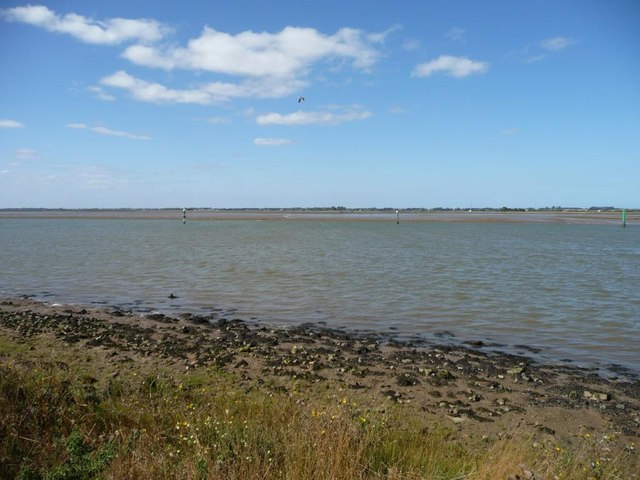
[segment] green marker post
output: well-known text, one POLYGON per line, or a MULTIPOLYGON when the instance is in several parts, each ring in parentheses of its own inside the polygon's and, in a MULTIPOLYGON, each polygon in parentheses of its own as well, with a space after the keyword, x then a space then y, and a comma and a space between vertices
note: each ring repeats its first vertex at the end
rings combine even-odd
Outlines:
POLYGON ((627 218, 626 209, 623 209, 622 212, 622 224, 623 228, 626 227, 626 220, 627 218))

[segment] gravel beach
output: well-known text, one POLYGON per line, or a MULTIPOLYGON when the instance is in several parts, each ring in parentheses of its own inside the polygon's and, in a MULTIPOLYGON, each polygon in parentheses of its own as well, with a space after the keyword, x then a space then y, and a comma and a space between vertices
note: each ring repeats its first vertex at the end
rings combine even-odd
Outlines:
POLYGON ((528 357, 494 352, 480 341, 467 345, 428 345, 396 341, 391 338, 308 325, 276 329, 233 318, 204 317, 186 314, 177 319, 158 314, 142 316, 118 310, 44 304, 28 299, 8 299, 0 301, 0 336, 28 346, 27 354, 2 352, 0 363, 23 362, 64 350, 68 359, 91 350, 103 373, 97 383, 134 369, 158 369, 197 372, 213 367, 236 377, 239 384, 257 385, 281 395, 326 395, 347 396, 373 408, 383 409, 391 403, 400 405, 413 415, 421 415, 449 425, 470 445, 521 430, 532 431, 541 438, 556 438, 570 441, 583 435, 611 434, 618 449, 627 451, 637 462, 637 454, 631 446, 640 437, 640 380, 628 377, 603 378, 594 371, 565 365, 537 364, 528 357))

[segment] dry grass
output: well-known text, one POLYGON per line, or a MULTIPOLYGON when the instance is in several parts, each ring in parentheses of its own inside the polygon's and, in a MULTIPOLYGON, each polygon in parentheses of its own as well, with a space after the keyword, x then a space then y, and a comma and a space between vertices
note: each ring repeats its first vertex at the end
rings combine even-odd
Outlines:
POLYGON ((527 470, 545 479, 634 478, 633 462, 607 456, 607 438, 582 437, 573 445, 536 444, 526 431, 471 450, 460 445, 457 433, 407 414, 402 408, 379 411, 366 410, 348 398, 323 398, 317 394, 303 402, 283 394, 274 394, 257 386, 248 390, 239 387, 232 377, 214 370, 189 375, 125 372, 114 378, 102 378, 89 366, 64 368, 54 362, 35 361, 13 364, 0 358, 0 478, 75 480, 94 478, 115 479, 155 479, 160 478, 261 480, 265 479, 308 480, 384 479, 393 480, 434 479, 504 479, 527 470))

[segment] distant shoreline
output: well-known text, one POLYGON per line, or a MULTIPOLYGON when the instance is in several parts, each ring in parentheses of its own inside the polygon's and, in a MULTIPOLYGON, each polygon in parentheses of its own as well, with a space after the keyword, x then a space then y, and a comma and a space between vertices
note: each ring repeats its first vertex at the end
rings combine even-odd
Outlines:
MULTIPOLYGON (((347 209, 343 210, 319 209, 186 209, 186 221, 235 220, 315 221, 362 221, 409 222, 524 223, 615 224, 621 224, 620 210, 599 211, 595 210, 569 210, 561 211, 543 210, 531 211, 509 210, 426 210, 406 209, 398 211, 398 218, 394 210, 386 209, 347 209)), ((167 208, 165 209, 0 209, 0 219, 87 219, 98 220, 102 219, 143 220, 171 220, 182 221, 183 211, 179 208, 167 208)), ((628 210, 627 225, 640 223, 640 210, 628 210)))

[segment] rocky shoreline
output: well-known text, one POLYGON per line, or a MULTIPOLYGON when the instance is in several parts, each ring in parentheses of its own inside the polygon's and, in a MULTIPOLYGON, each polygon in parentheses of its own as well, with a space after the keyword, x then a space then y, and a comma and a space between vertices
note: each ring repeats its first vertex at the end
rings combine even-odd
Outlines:
MULTIPOLYGON (((37 339, 49 339, 50 344, 69 351, 92 350, 104 358, 104 376, 115 376, 140 365, 194 372, 215 368, 235 376, 240 384, 257 385, 281 394, 304 391, 309 395, 330 394, 352 398, 377 409, 393 403, 456 428, 471 442, 500 436, 516 429, 530 429, 542 437, 570 439, 582 435, 610 432, 618 437, 620 448, 627 449, 640 435, 640 380, 606 379, 591 371, 570 366, 537 364, 525 356, 483 351, 481 342, 470 346, 423 345, 408 341, 389 340, 375 335, 353 333, 312 325, 276 329, 247 323, 239 319, 183 315, 177 319, 158 314, 141 316, 128 312, 72 306, 54 306, 26 299, 0 300, 0 335, 28 345, 37 339)), ((21 360, 9 357, 0 354, 0 363, 21 360)))

